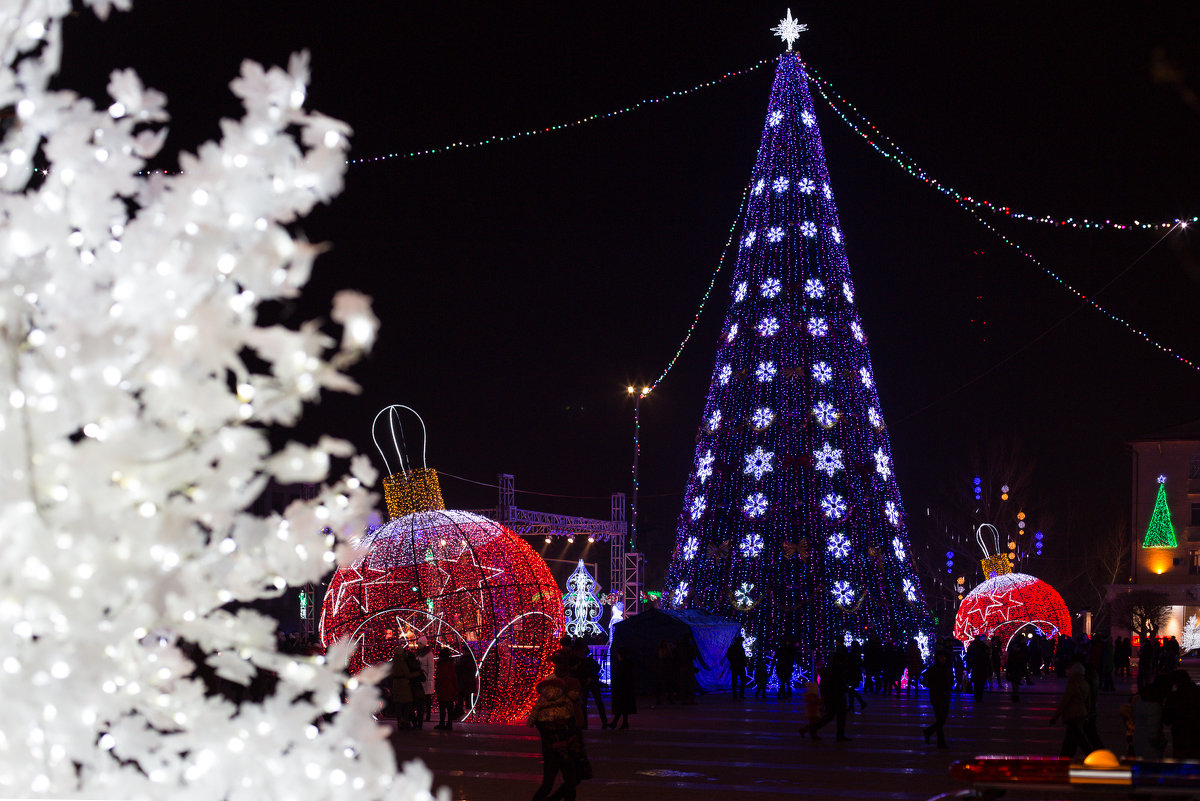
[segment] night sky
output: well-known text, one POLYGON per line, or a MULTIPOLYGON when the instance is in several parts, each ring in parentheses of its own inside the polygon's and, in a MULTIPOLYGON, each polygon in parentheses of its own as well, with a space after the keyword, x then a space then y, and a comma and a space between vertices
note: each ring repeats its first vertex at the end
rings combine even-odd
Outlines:
MULTIPOLYGON (((428 423, 430 467, 483 482, 514 472, 518 489, 598 498, 517 497, 522 507, 607 517, 609 492, 629 489, 633 424, 625 385, 653 380, 677 350, 722 251, 755 156, 773 75, 770 65, 691 95, 570 130, 427 157, 390 159, 349 167, 345 193, 299 227, 311 240, 330 242, 304 300, 282 313, 294 323, 326 312, 331 293, 346 286, 369 293, 384 324, 377 350, 353 375, 365 386, 361 397, 329 397, 309 412, 301 435, 331 433, 372 452, 369 421, 388 402, 417 407, 428 423)), ((1028 503, 1046 511, 1047 559, 1065 559, 1064 532, 1099 531, 1129 512, 1129 466, 1123 442, 1200 417, 1200 375, 1087 307, 948 200, 877 155, 814 97, 903 498, 911 516, 966 497, 981 454, 1016 449, 1035 472, 1028 503)), ((309 105, 354 127, 352 156, 363 159, 548 126, 684 89, 775 56, 783 49, 769 31, 787 11, 785 2, 546 4, 232 2, 144 3, 102 25, 84 13, 67 22, 64 85, 99 100, 110 70, 130 66, 172 100, 171 154, 217 136, 217 119, 239 113, 227 87, 243 57, 283 65, 291 51, 308 48, 314 59, 309 105)), ((1055 217, 1165 221, 1200 214, 1200 50, 1200 8, 1193 3, 1116 4, 901 4, 792 2, 792 13, 810 28, 797 45, 804 58, 931 174, 968 195, 1055 217)), ((1134 265, 1162 232, 1082 231, 987 218, 1051 268, 1125 318, 1188 357, 1199 360, 1200 230, 1174 232, 1134 265)), ((654 577, 666 569, 732 271, 730 262, 690 345, 667 380, 642 404, 642 542, 654 577)), ((443 478, 448 504, 474 509, 495 503, 494 490, 443 478)))

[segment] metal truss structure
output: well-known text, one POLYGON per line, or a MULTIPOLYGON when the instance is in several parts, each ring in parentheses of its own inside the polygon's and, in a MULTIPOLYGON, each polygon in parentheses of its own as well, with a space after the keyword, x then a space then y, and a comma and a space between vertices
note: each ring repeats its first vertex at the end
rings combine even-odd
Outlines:
POLYGON ((511 474, 499 474, 498 479, 498 504, 495 510, 477 510, 482 514, 489 516, 522 536, 561 537, 586 536, 598 541, 607 541, 610 546, 610 591, 619 594, 623 602, 626 616, 639 612, 644 579, 642 554, 627 552, 625 548, 625 536, 627 532, 625 493, 613 493, 611 497, 611 520, 606 520, 564 515, 521 509, 515 505, 515 477, 511 474))

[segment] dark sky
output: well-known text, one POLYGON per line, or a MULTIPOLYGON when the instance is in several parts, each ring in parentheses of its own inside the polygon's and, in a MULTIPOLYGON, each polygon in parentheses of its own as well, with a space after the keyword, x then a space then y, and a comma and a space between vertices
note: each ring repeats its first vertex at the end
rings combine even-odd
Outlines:
MULTIPOLYGON (((518 498, 525 507, 607 517, 607 494, 628 488, 633 412, 623 387, 658 375, 685 332, 720 255, 755 155, 774 70, 769 66, 694 94, 572 130, 440 155, 350 166, 345 194, 303 223, 305 235, 334 246, 319 262, 307 299, 286 314, 296 321, 325 312, 333 290, 349 286, 372 294, 384 326, 376 353, 354 372, 366 390, 359 398, 331 397, 310 411, 303 433, 343 435, 370 451, 369 420, 387 402, 417 407, 430 427, 430 466, 488 483, 499 471, 516 473, 518 488, 602 499, 518 498)), ((971 453, 1016 446, 1034 466, 1037 499, 1060 527, 1101 528, 1128 508, 1127 439, 1200 417, 1200 376, 1086 307, 949 201, 876 155, 816 98, 817 112, 901 486, 910 515, 970 483, 971 453)), ((355 158, 402 152, 552 125, 692 86, 776 55, 783 47, 769 32, 786 10, 785 2, 547 4, 232 2, 147 3, 102 25, 83 14, 67 22, 65 84, 99 99, 109 70, 130 65, 172 100, 172 153, 217 135, 216 120, 239 111, 226 87, 244 57, 282 65, 292 50, 311 49, 314 75, 308 104, 353 126, 355 158)), ((1200 9, 1193 3, 898 4, 792 2, 792 12, 810 27, 798 45, 803 57, 932 174, 967 194, 1053 217, 1161 220, 1200 214, 1200 106, 1190 92, 1200 91, 1200 9), (1156 58, 1181 72, 1181 83, 1155 81, 1156 58)), ((1199 360, 1200 231, 1176 233, 1130 267, 1161 235, 1153 232, 1082 232, 998 219, 999 228, 1087 293, 1110 284, 1098 299, 1154 337, 1199 360)), ((730 269, 676 370, 643 405, 643 540, 653 575, 665 569, 725 305, 730 269)), ((449 505, 472 508, 494 503, 493 492, 446 478, 442 483, 449 505)))

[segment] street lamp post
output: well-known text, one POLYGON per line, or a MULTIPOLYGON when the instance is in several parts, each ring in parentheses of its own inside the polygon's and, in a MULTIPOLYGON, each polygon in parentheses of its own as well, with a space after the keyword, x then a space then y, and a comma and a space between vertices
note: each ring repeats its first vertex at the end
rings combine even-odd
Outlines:
POLYGON ((628 394, 635 398, 634 419, 634 453, 632 469, 632 480, 631 521, 629 541, 629 552, 636 552, 637 548, 638 494, 639 483, 640 429, 640 400, 649 394, 652 388, 648 386, 641 387, 640 393, 632 384, 627 389, 628 394))

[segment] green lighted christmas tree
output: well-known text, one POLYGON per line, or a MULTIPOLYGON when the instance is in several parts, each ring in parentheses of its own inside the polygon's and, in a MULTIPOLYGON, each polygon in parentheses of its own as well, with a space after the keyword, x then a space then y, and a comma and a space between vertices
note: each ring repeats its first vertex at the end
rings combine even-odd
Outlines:
POLYGON ((1177 548, 1177 541, 1168 506, 1165 489, 1166 476, 1158 476, 1159 486, 1155 505, 1143 543, 1143 548, 1177 548))

